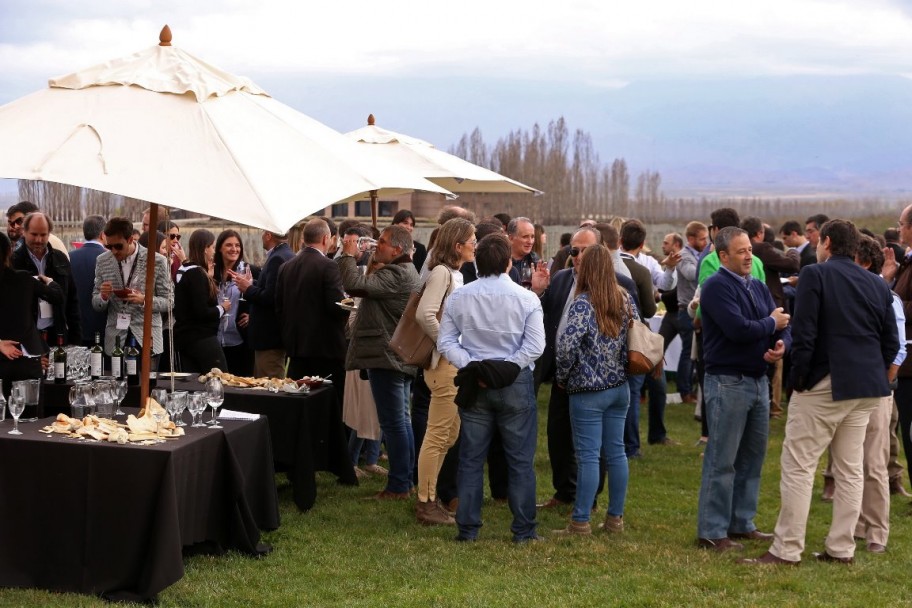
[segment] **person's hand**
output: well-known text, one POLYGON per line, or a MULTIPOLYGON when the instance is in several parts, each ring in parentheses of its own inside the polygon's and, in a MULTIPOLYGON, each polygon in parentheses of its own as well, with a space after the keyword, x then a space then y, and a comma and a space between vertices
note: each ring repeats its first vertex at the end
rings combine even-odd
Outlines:
POLYGON ((673 252, 665 257, 660 263, 663 267, 668 268, 675 268, 680 261, 682 257, 680 252, 673 252))
POLYGON ((183 263, 186 259, 186 255, 179 240, 173 239, 170 246, 171 250, 171 255, 178 259, 183 263))
POLYGON ((900 367, 899 365, 891 364, 887 371, 887 375, 888 383, 892 384, 897 379, 898 373, 900 367))
POLYGON ((227 315, 231 308, 231 303, 230 299, 226 298, 224 298, 221 304, 221 305, 227 315))
POLYGON ((143 305, 145 301, 144 293, 133 289, 131 289, 129 294, 124 297, 123 299, 125 302, 139 305, 143 305))
POLYGON ((251 272, 250 274, 249 267, 243 275, 229 269, 227 272, 234 282, 242 294, 246 292, 253 282, 251 272))
POLYGON ((113 286, 110 281, 106 281, 101 284, 99 291, 102 300, 107 301, 110 297, 113 291, 113 286))
POLYGON ((343 238, 342 245, 342 250, 343 254, 352 256, 358 259, 362 253, 358 245, 359 236, 353 234, 351 235, 347 235, 343 238))
POLYGON ((241 328, 246 328, 249 323, 249 313, 245 313, 240 315, 237 321, 237 326, 241 328))
POLYGON ((884 262, 881 271, 881 275, 888 283, 892 284, 898 270, 898 265, 893 248, 889 247, 885 247, 883 250, 884 256, 884 262))
POLYGON ((8 360, 14 360, 22 356, 22 351, 18 348, 20 343, 14 340, 0 340, 0 351, 8 360))
POLYGON ((535 266, 532 277, 532 291, 540 296, 548 287, 550 283, 550 273, 545 262, 541 261, 535 266))
POLYGON ((776 329, 781 330, 785 328, 788 324, 790 319, 790 315, 784 312, 783 308, 779 307, 774 310, 770 315, 771 319, 772 317, 776 323, 776 329))
POLYGON ((785 348, 783 340, 778 340, 773 348, 767 350, 763 357, 767 363, 773 363, 779 360, 784 356, 785 352, 785 348))
POLYGON ((790 286, 795 287, 797 286, 799 278, 797 274, 792 276, 788 277, 788 282, 790 286))
POLYGON ((50 365, 48 356, 44 355, 40 357, 40 361, 43 374, 44 373, 46 373, 49 368, 50 365))
POLYGON ((45 275, 39 274, 37 278, 45 284, 45 285, 49 285, 52 281, 53 279, 45 275))

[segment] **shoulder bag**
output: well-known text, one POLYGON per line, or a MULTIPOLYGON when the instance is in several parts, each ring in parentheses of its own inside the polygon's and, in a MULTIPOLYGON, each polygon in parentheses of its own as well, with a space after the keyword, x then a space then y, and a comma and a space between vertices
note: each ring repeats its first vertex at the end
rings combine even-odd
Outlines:
POLYGON ((626 368, 627 373, 633 375, 640 375, 649 373, 662 367, 664 356, 664 340, 661 335, 654 332, 646 325, 638 320, 634 314, 630 298, 627 303, 629 317, 627 339, 628 361, 626 368))
MULTIPOLYGON (((417 306, 425 290, 427 282, 419 291, 411 294, 402 316, 396 327, 390 342, 390 347, 404 363, 428 369, 431 365, 433 352, 436 345, 434 340, 428 336, 416 319, 417 306)), ((437 319, 440 320, 443 306, 446 296, 446 292, 437 311, 437 319)), ((452 281, 452 273, 448 271, 449 280, 452 281)), ((446 291, 449 291, 449 282, 446 291)))

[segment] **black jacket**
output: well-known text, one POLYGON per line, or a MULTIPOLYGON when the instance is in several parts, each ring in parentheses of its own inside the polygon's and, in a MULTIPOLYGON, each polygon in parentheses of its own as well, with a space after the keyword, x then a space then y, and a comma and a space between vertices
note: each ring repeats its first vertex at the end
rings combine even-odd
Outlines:
POLYGON ((42 341, 36 326, 37 318, 38 299, 43 298, 54 306, 62 305, 63 293, 60 285, 54 280, 48 286, 27 272, 4 267, 0 273, 0 293, 4 294, 0 300, 0 339, 17 341, 32 355, 44 354, 48 352, 47 345, 42 341))
POLYGON ((472 409, 476 404, 478 391, 481 387, 479 383, 484 383, 485 388, 494 389, 504 388, 513 384, 522 369, 515 363, 499 360, 484 360, 480 361, 473 361, 458 371, 454 381, 458 389, 455 402, 459 408, 472 409))
POLYGON ((248 328, 248 343, 253 350, 263 350, 280 349, 284 348, 281 332, 281 323, 276 310, 276 290, 280 266, 295 256, 287 243, 280 243, 273 248, 269 254, 257 280, 247 290, 244 295, 244 299, 250 302, 250 320, 248 328))
MULTIPOLYGON (((62 291, 62 300, 56 304, 52 303, 54 319, 53 326, 48 329, 50 343, 56 343, 56 334, 63 334, 65 342, 69 344, 82 344, 81 319, 77 291, 73 278, 70 262, 64 253, 54 250, 48 243, 48 248, 45 275, 51 278, 59 287, 62 291)), ((32 261, 27 247, 24 243, 13 255, 13 267, 18 270, 22 270, 33 276, 38 274, 38 269, 32 261)))
POLYGON ((217 335, 221 316, 216 297, 210 295, 210 285, 209 278, 205 270, 197 266, 183 268, 174 290, 174 316, 175 320, 173 331, 175 345, 179 350, 200 339, 217 335))

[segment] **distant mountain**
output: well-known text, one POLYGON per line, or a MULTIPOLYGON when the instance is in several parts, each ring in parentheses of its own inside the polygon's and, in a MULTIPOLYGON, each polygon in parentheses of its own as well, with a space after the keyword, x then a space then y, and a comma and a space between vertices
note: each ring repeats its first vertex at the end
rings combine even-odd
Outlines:
POLYGON ((490 81, 470 78, 384 79, 373 78, 339 82, 338 78, 308 78, 250 74, 260 84, 279 99, 343 132, 363 126, 369 113, 376 113, 378 125, 426 139, 444 149, 478 126, 490 145, 513 129, 529 129, 536 121, 543 126, 550 120, 564 115, 571 129, 588 131, 603 162, 624 156, 634 175, 647 168, 661 172, 665 194, 684 196, 740 194, 801 195, 820 193, 848 196, 907 196, 912 185, 912 79, 882 76, 801 76, 708 80, 634 82, 622 88, 574 83, 549 83, 509 80, 490 81))

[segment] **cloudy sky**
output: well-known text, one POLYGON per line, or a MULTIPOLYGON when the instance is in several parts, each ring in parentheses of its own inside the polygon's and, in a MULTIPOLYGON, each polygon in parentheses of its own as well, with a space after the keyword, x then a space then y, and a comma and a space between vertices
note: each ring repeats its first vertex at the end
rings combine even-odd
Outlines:
MULTIPOLYGON (((636 0, 565 0, 550 3, 509 0, 461 0, 457 2, 377 1, 311 2, 277 0, 79 0, 1 0, 0 11, 0 105, 45 86, 48 79, 156 44, 161 25, 170 24, 175 44, 225 70, 248 76, 288 104, 344 132, 364 124, 359 105, 356 124, 343 125, 331 109, 348 103, 357 83, 369 79, 403 83, 396 93, 404 98, 418 94, 408 88, 429 78, 441 86, 424 104, 430 112, 447 97, 446 82, 470 80, 485 94, 484 82, 501 88, 513 81, 536 84, 541 95, 559 99, 562 90, 581 86, 617 90, 638 82, 699 79, 722 80, 750 77, 878 75, 912 77, 912 0, 767 0, 761 3, 738 0, 636 0)), ((511 128, 531 126, 486 123, 482 110, 457 108, 447 129, 434 127, 442 118, 419 117, 415 104, 405 105, 401 115, 386 113, 383 126, 428 139, 444 148, 454 143, 454 135, 486 124, 492 140, 511 128)))

